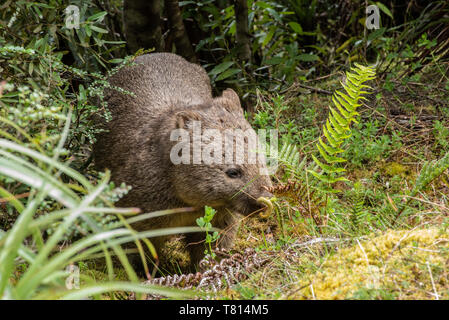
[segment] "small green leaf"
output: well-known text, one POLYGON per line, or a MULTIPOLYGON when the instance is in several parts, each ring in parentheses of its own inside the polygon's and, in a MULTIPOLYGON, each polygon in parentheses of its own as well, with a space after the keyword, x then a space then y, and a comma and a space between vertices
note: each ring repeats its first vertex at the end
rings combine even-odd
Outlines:
POLYGON ((392 19, 394 19, 392 14, 390 10, 382 3, 380 2, 376 2, 376 4, 380 9, 383 12, 387 15, 392 19))
POLYGON ((223 80, 232 76, 242 71, 240 70, 242 69, 232 68, 231 68, 220 74, 215 80, 216 81, 218 81, 223 80))
POLYGON ((265 64, 272 65, 276 65, 281 63, 286 59, 279 57, 275 57, 265 60, 265 64))
POLYGON ((234 61, 227 61, 218 65, 212 69, 209 73, 211 76, 219 74, 223 72, 229 68, 234 64, 234 61))
POLYGON ((84 29, 86 33, 87 36, 90 37, 91 37, 92 33, 92 31, 89 26, 90 25, 86 25, 84 29))
POLYGON ((302 54, 297 57, 298 60, 306 62, 310 62, 319 60, 319 57, 317 55, 311 54, 302 54))
POLYGON ((265 47, 273 37, 274 34, 277 28, 274 24, 273 26, 271 26, 268 32, 264 38, 263 37, 262 47, 265 47))
POLYGON ((107 33, 110 32, 102 28, 98 27, 94 25, 90 25, 90 29, 91 29, 99 33, 107 33))
POLYGON ((107 11, 101 11, 103 12, 99 12, 87 18, 89 19, 86 20, 91 21, 100 21, 108 14, 107 11))
POLYGON ((107 62, 115 64, 121 63, 125 60, 121 58, 114 58, 116 59, 112 59, 107 62))
POLYGON ((302 34, 303 32, 303 30, 300 24, 296 22, 289 22, 288 24, 293 30, 295 32, 299 34, 302 34))

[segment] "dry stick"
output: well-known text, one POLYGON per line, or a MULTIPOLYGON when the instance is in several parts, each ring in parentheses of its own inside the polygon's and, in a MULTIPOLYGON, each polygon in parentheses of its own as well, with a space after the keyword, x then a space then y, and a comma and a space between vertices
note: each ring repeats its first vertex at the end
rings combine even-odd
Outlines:
POLYGON ((318 77, 314 79, 306 80, 304 81, 307 82, 312 82, 320 80, 333 76, 339 72, 334 72, 336 73, 333 73, 323 76, 318 77))
MULTIPOLYGON (((392 226, 394 226, 396 222, 399 217, 403 212, 410 202, 412 200, 414 200, 414 197, 410 196, 407 196, 408 198, 405 204, 402 205, 401 208, 395 218, 392 223, 392 226)), ((423 187, 425 187, 431 184, 438 176, 436 176, 431 180, 423 187)), ((419 192, 421 191, 416 191, 419 192)))
MULTIPOLYGON (((366 107, 373 111, 373 112, 378 114, 385 118, 388 122, 392 122, 395 125, 407 131, 412 132, 412 130, 405 127, 401 125, 392 119, 391 119, 385 115, 381 113, 372 107, 368 105, 364 102, 362 100, 362 104, 366 107)), ((386 126, 388 124, 387 122, 386 126)))
POLYGON ((320 93, 328 95, 332 95, 332 92, 322 89, 309 86, 301 84, 297 82, 296 81, 293 85, 286 89, 281 92, 282 93, 284 93, 288 91, 293 87, 296 86, 310 90, 314 92, 320 93))
POLYGON ((432 286, 434 293, 435 299, 438 300, 439 300, 439 296, 436 289, 432 273, 430 267, 429 263, 427 260, 426 263, 430 276, 432 286))
POLYGON ((27 197, 30 195, 30 192, 25 192, 27 193, 23 193, 18 195, 14 195, 11 197, 4 198, 0 198, 0 204, 9 202, 10 201, 14 199, 19 199, 27 197))
POLYGON ((309 86, 297 83, 296 85, 303 88, 319 93, 320 93, 328 95, 332 95, 332 92, 331 92, 327 90, 322 89, 309 86))
POLYGON ((449 208, 443 205, 433 202, 419 198, 410 196, 405 196, 405 197, 422 202, 435 206, 439 207, 445 210, 449 211, 449 208))

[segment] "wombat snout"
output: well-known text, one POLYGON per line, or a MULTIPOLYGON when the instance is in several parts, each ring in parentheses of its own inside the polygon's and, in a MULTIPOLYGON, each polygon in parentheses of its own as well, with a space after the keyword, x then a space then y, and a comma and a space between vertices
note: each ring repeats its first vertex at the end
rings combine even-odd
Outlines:
POLYGON ((272 205, 269 199, 270 199, 274 196, 272 194, 268 192, 264 192, 256 199, 251 199, 251 205, 248 214, 257 213, 261 213, 265 212, 268 213, 268 217, 271 213, 272 207, 272 205))

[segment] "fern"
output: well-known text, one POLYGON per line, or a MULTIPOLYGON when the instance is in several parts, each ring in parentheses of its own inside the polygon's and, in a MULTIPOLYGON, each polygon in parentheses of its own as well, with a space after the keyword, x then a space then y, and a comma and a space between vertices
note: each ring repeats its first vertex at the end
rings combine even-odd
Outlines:
POLYGON ((438 160, 426 161, 423 166, 418 177, 415 182, 414 187, 410 193, 407 201, 399 206, 398 212, 393 223, 394 224, 404 210, 418 193, 422 191, 433 181, 445 172, 449 167, 449 151, 443 157, 438 160))
POLYGON ((364 220, 368 213, 365 209, 365 195, 362 189, 362 186, 360 182, 355 182, 353 190, 355 194, 351 198, 350 217, 349 217, 353 230, 358 230, 360 225, 361 225, 363 220, 364 220))
POLYGON ((437 160, 429 161, 425 162, 415 183, 415 185, 410 195, 412 197, 416 196, 420 191, 425 189, 430 183, 438 177, 446 170, 449 168, 449 152, 447 152, 441 159, 437 160))
POLYGON ((320 209, 325 206, 325 198, 321 197, 318 189, 306 183, 303 183, 295 179, 296 180, 289 180, 285 183, 279 184, 268 189, 266 189, 277 197, 285 200, 292 205, 298 208, 301 213, 309 214, 315 222, 317 226, 321 225, 320 209))
POLYGON ((320 224, 319 210, 325 205, 325 198, 322 197, 317 186, 318 181, 307 175, 308 170, 316 170, 319 168, 312 162, 308 164, 306 156, 301 159, 297 146, 293 144, 286 143, 282 146, 277 158, 278 162, 285 173, 287 182, 278 184, 268 190, 277 197, 282 198, 292 205, 297 207, 301 212, 309 214, 319 226, 320 224))
POLYGON ((306 160, 305 156, 300 163, 300 155, 297 146, 293 144, 286 143, 282 146, 281 150, 278 155, 278 162, 285 168, 286 172, 289 177, 293 176, 297 176, 302 171, 306 164, 306 160))
MULTIPOLYGON (((321 160, 312 155, 313 161, 308 163, 305 157, 301 159, 298 149, 295 145, 287 143, 283 145, 278 155, 278 160, 285 173, 285 177, 288 181, 271 188, 271 192, 278 197, 283 198, 293 205, 299 208, 301 212, 308 213, 314 220, 317 225, 322 225, 320 210, 326 205, 327 197, 323 196, 323 191, 337 192, 329 186, 338 181, 348 181, 344 176, 345 169, 337 165, 347 160, 338 155, 345 151, 341 146, 345 140, 351 136, 351 122, 357 122, 356 117, 360 115, 356 110, 361 99, 366 99, 361 95, 368 94, 363 90, 370 87, 363 83, 375 78, 374 67, 366 67, 356 64, 351 73, 346 73, 346 84, 342 84, 345 92, 336 91, 332 99, 335 107, 330 107, 329 116, 323 128, 324 137, 320 137, 316 146, 321 156, 321 160), (322 188, 323 182, 327 184, 327 188, 322 188), (311 173, 312 177, 306 174, 311 173)), ((367 213, 364 209, 364 199, 354 199, 350 219, 355 229, 367 213)))
POLYGON ((346 72, 346 83, 342 84, 346 93, 337 90, 331 98, 335 108, 330 107, 329 115, 323 128, 323 133, 326 143, 321 136, 316 146, 321 156, 321 160, 312 155, 313 160, 318 167, 320 171, 312 170, 308 171, 320 181, 326 183, 329 187, 327 191, 335 192, 338 191, 329 186, 339 181, 349 181, 343 174, 346 170, 339 165, 347 160, 338 155, 345 151, 341 147, 344 141, 351 136, 351 122, 358 123, 356 118, 360 114, 355 110, 360 106, 359 101, 365 98, 361 95, 369 93, 363 90, 370 87, 364 84, 367 81, 375 79, 375 72, 373 67, 365 67, 355 63, 355 67, 351 68, 352 72, 346 72))

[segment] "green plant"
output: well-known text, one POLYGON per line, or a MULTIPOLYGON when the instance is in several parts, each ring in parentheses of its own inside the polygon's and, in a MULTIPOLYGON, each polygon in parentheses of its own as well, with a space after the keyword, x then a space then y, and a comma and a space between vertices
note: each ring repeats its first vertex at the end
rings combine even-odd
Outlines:
MULTIPOLYGON (((270 101, 261 102, 256 113, 251 121, 253 125, 259 128, 267 130, 270 129, 276 129, 279 135, 280 142, 282 145, 289 144, 296 144, 301 147, 309 141, 312 137, 310 136, 316 133, 313 129, 309 130, 301 126, 308 124, 309 120, 302 119, 291 119, 292 105, 287 104, 285 97, 276 93, 274 96, 270 97, 270 101)), ((301 112, 307 113, 309 109, 305 108, 301 112)), ((304 118, 308 117, 304 114, 304 118)))
MULTIPOLYGON (((129 222, 122 217, 139 212, 135 208, 123 209, 113 208, 105 199, 103 194, 109 178, 108 172, 96 187, 77 172, 56 160, 58 154, 50 158, 42 154, 0 138, 0 174, 31 186, 30 194, 25 206, 5 189, 1 188, 0 193, 20 214, 12 227, 6 231, 0 230, 0 296, 9 299, 29 299, 33 298, 46 299, 54 298, 77 299, 117 290, 134 291, 138 293, 157 293, 174 297, 181 297, 178 292, 153 286, 144 286, 140 284, 137 277, 120 245, 128 242, 142 240, 151 250, 151 246, 146 238, 163 234, 170 234, 175 230, 153 231, 139 234, 128 228, 129 222), (108 268, 109 281, 97 284, 92 281, 78 290, 70 291, 64 284, 69 274, 64 270, 67 266, 99 255, 104 257, 108 268), (61 242, 69 227, 78 219, 84 220, 89 227, 88 234, 79 240, 62 247, 61 242), (123 266, 131 282, 127 283, 114 281, 112 265, 112 255, 116 255, 123 266), (66 207, 35 218, 37 210, 48 196, 66 207), (95 217, 101 213, 116 214, 120 219, 112 228, 97 223, 95 217), (71 190, 68 184, 64 184, 55 177, 62 173, 81 184, 82 197, 71 190), (60 222, 51 235, 44 237, 43 233, 56 222, 60 222), (28 157, 46 166, 44 170, 37 167, 32 161, 22 158, 16 155, 28 157), (20 275, 11 283, 12 275, 16 273, 17 268, 21 268, 20 275)), ((67 134, 67 126, 58 146, 62 145, 67 134)))
POLYGON ((362 189, 362 186, 360 182, 355 182, 353 189, 353 196, 351 197, 350 218, 349 218, 352 225, 354 231, 358 230, 361 226, 362 223, 365 219, 368 213, 365 208, 365 195, 362 189))
MULTIPOLYGON (((109 64, 120 62, 119 56, 125 56, 123 49, 125 43, 114 29, 114 8, 121 6, 113 2, 108 5, 111 10, 107 12, 101 9, 101 5, 95 1, 76 0, 72 1, 62 0, 52 0, 50 1, 11 1, 1 11, 0 18, 3 22, 0 27, 0 46, 15 45, 33 49, 37 47, 43 49, 52 46, 60 48, 66 55, 65 59, 73 62, 73 66, 94 72, 107 69, 109 64), (66 24, 66 10, 69 5, 75 5, 79 10, 79 28, 68 28, 66 24)), ((30 67, 29 71, 39 72, 38 64, 34 64, 36 68, 30 67)))
POLYGON ((399 131, 395 131, 391 134, 383 134, 382 129, 385 124, 385 121, 373 120, 368 120, 364 122, 355 124, 352 131, 351 136, 348 140, 347 146, 344 152, 344 156, 352 166, 362 167, 368 164, 373 164, 389 157, 391 153, 400 149, 402 145, 401 132, 399 131))
POLYGON ((216 255, 212 249, 212 243, 218 240, 219 236, 219 235, 218 231, 214 231, 213 233, 209 233, 212 231, 212 226, 211 222, 214 217, 216 213, 216 210, 211 207, 207 206, 205 206, 205 212, 204 216, 196 219, 197 224, 202 230, 206 232, 206 235, 205 242, 208 248, 208 249, 205 250, 205 254, 210 254, 213 259, 215 259, 216 255))
POLYGON ((346 93, 337 90, 331 99, 337 109, 330 107, 330 113, 325 125, 323 125, 323 132, 327 143, 320 137, 316 146, 323 160, 319 160, 316 156, 312 155, 313 161, 321 168, 320 172, 313 170, 309 170, 310 173, 328 186, 327 190, 335 192, 331 185, 338 181, 347 181, 347 178, 341 174, 347 170, 337 165, 347 160, 337 155, 345 151, 341 147, 344 141, 348 139, 351 135, 351 129, 350 127, 352 122, 358 122, 356 118, 359 114, 356 110, 360 105, 359 101, 365 98, 361 95, 369 93, 363 90, 370 87, 364 84, 367 81, 375 79, 374 67, 365 67, 355 63, 355 67, 351 68, 352 72, 346 72, 346 83, 342 85, 346 93))
MULTIPOLYGON (((130 65, 135 56, 125 57, 120 64, 110 70, 104 75, 89 72, 66 65, 62 61, 62 55, 47 43, 42 43, 27 49, 23 47, 8 45, 0 48, 0 62, 8 60, 8 65, 3 68, 0 77, 11 79, 2 88, 3 93, 0 97, 0 123, 9 127, 8 131, 0 131, 3 136, 10 139, 11 122, 15 124, 15 129, 29 141, 29 146, 41 151, 52 152, 52 147, 59 134, 61 128, 64 124, 65 116, 69 107, 73 106, 71 125, 67 142, 65 146, 66 150, 61 150, 61 155, 69 155, 68 150, 77 157, 72 166, 82 167, 86 157, 83 144, 87 143, 92 144, 95 140, 95 135, 102 130, 93 126, 92 115, 103 116, 107 121, 110 117, 106 102, 103 101, 105 89, 109 88, 130 94, 119 87, 111 87, 107 79, 121 68, 130 65), (73 90, 74 82, 83 80, 83 84, 79 84, 77 92, 73 90)), ((145 51, 138 51, 137 56, 145 51)))
MULTIPOLYGON (((10 226, 0 227, 0 297, 12 299, 28 299, 81 298, 117 290, 133 291, 139 293, 157 293, 173 297, 184 296, 178 292, 140 284, 138 278, 120 245, 131 242, 135 242, 139 254, 144 258, 144 245, 155 256, 154 248, 148 238, 167 234, 200 231, 197 227, 169 229, 137 233, 129 227, 131 223, 156 216, 170 214, 177 210, 143 214, 129 218, 140 211, 135 208, 115 208, 113 203, 126 193, 127 187, 116 188, 109 181, 109 172, 104 173, 101 179, 92 181, 68 165, 67 151, 64 147, 68 138, 72 116, 71 108, 54 109, 51 113, 41 106, 53 99, 43 95, 39 91, 22 88, 17 96, 0 96, 0 101, 10 103, 12 108, 4 108, 1 103, 0 133, 5 139, 0 139, 0 199, 10 208, 6 211, 0 210, 0 220, 6 219, 6 215, 16 214, 16 218, 10 226), (82 274, 83 285, 80 289, 71 291, 65 285, 65 280, 69 275, 66 268, 79 262, 100 258, 104 259, 109 280, 99 283, 82 274), (112 256, 117 257, 131 282, 115 281, 112 256), (46 129, 53 130, 51 139, 46 138, 46 129), (63 125, 62 132, 56 133, 60 120, 63 125), (26 119, 30 122, 28 127, 19 122, 26 119), (73 236, 73 227, 80 231, 79 235, 73 236)), ((1 83, 0 93, 9 85, 1 83)), ((13 90, 13 86, 9 86, 8 90, 13 90)))
POLYGON ((280 164, 285 167, 286 178, 296 177, 303 172, 304 167, 307 163, 307 159, 305 156, 300 162, 300 155, 298 149, 295 145, 286 143, 282 146, 278 156, 278 160, 280 164))
POLYGON ((448 150, 449 146, 449 128, 446 126, 440 121, 436 120, 434 123, 434 129, 433 131, 438 149, 441 149, 441 154, 448 150))
MULTIPOLYGON (((320 61, 318 54, 326 52, 318 46, 301 46, 305 37, 311 37, 316 36, 314 32, 303 30, 299 22, 302 17, 296 17, 294 12, 289 8, 291 4, 274 1, 248 1, 248 11, 249 29, 252 36, 251 51, 255 58, 244 62, 238 60, 238 52, 235 48, 236 26, 234 5, 222 2, 208 0, 199 2, 191 1, 184 1, 180 2, 183 12, 184 19, 190 19, 196 22, 197 32, 203 36, 195 48, 198 54, 206 57, 215 62, 209 72, 212 82, 219 85, 223 82, 243 87, 253 87, 253 80, 257 79, 259 84, 270 90, 275 91, 293 82, 298 76, 303 79, 315 70, 303 70, 303 66, 307 66, 314 62, 320 61)), ((309 21, 315 13, 315 7, 305 14, 309 21)), ((209 70, 210 63, 204 66, 209 70)), ((306 4, 304 8, 310 8, 306 4)))
POLYGON ((395 219, 393 221, 393 225, 409 205, 411 201, 415 200, 414 198, 421 192, 433 181, 442 175, 449 167, 449 151, 443 157, 438 160, 427 161, 424 163, 419 175, 416 180, 412 189, 408 194, 407 201, 403 202, 399 205, 395 219))
MULTIPOLYGON (((330 113, 323 130, 327 143, 320 137, 316 146, 324 161, 320 161, 317 157, 312 154, 313 161, 308 164, 305 156, 301 159, 300 154, 296 146, 290 143, 284 143, 278 155, 280 166, 279 172, 283 172, 282 180, 288 180, 271 189, 276 196, 286 199, 303 214, 308 214, 320 229, 326 224, 329 214, 334 215, 337 221, 341 219, 335 215, 337 206, 335 199, 328 197, 328 192, 338 192, 330 186, 339 181, 348 181, 342 173, 346 170, 336 165, 347 160, 337 154, 344 152, 342 145, 351 135, 350 124, 357 121, 356 116, 360 115, 356 111, 363 94, 368 93, 362 89, 369 87, 363 83, 374 78, 374 72, 372 67, 365 67, 357 65, 351 69, 354 73, 347 73, 346 84, 342 85, 347 93, 336 91, 332 99, 336 109, 330 107, 330 113)), ((366 214, 360 195, 356 192, 355 203, 352 207, 349 219, 354 227, 360 222, 366 214)))

